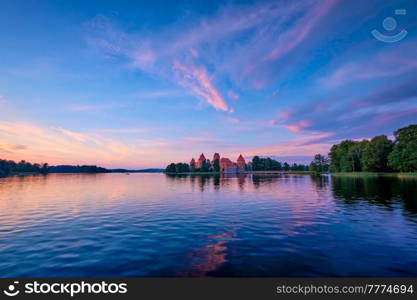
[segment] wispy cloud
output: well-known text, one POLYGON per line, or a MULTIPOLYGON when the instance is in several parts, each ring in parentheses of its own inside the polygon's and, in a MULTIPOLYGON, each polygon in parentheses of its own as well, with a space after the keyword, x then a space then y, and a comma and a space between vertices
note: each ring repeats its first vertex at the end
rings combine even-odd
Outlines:
POLYGON ((227 120, 226 121, 229 123, 233 124, 237 124, 241 123, 241 119, 237 118, 229 117, 225 119, 227 120))
POLYGON ((128 106, 128 103, 105 103, 103 104, 67 104, 66 106, 70 111, 79 112, 95 112, 99 111, 110 110, 123 107, 128 106))
POLYGON ((301 45, 316 29, 321 20, 328 14, 338 1, 328 0, 317 2, 308 0, 300 2, 280 2, 270 1, 248 5, 231 4, 220 7, 217 12, 209 16, 198 18, 186 17, 164 29, 153 32, 144 29, 133 33, 126 33, 115 21, 100 15, 88 23, 89 34, 88 41, 103 50, 105 54, 128 60, 128 64, 132 67, 167 80, 174 81, 216 109, 222 111, 234 111, 227 102, 225 95, 235 101, 239 95, 225 88, 219 83, 223 81, 233 82, 239 87, 258 87, 269 81, 268 75, 275 69, 271 62, 281 61, 282 57, 301 45))
POLYGON ((9 154, 19 150, 22 150, 27 149, 27 146, 19 144, 15 144, 5 143, 1 142, 0 145, 0 155, 1 153, 5 154, 9 154))
POLYGON ((330 138, 336 141, 345 138, 359 138, 381 134, 391 134, 393 129, 415 122, 417 116, 416 112, 417 106, 417 83, 415 79, 411 79, 389 86, 378 86, 374 90, 363 96, 353 97, 346 96, 340 100, 335 96, 329 96, 324 99, 315 99, 293 108, 289 114, 285 116, 281 114, 278 118, 269 121, 269 125, 285 127, 291 131, 300 134, 304 134, 326 132, 330 129, 336 134, 325 138, 330 138))
POLYGON ((132 94, 130 95, 134 97, 134 98, 143 99, 151 99, 170 98, 174 98, 183 97, 188 95, 187 93, 181 90, 177 89, 170 89, 168 90, 161 90, 139 91, 132 94))
POLYGON ((289 130, 296 133, 304 133, 307 128, 312 126, 312 124, 310 121, 304 120, 302 120, 295 124, 284 125, 284 127, 285 127, 289 130))
POLYGON ((185 87, 189 88, 198 95, 204 99, 211 105, 215 108, 220 110, 227 111, 228 107, 225 101, 219 91, 213 86, 212 80, 209 76, 206 69, 202 67, 187 67, 176 61, 174 64, 174 68, 179 84, 185 87))
POLYGON ((234 92, 235 91, 229 90, 227 93, 227 94, 230 99, 235 101, 239 99, 239 95, 234 92))
POLYGON ((308 156, 312 157, 313 155, 318 153, 327 154, 331 146, 330 142, 324 140, 334 135, 334 132, 328 132, 326 133, 314 134, 310 134, 306 136, 272 144, 268 146, 255 146, 251 149, 243 152, 243 155, 248 156, 258 155, 271 156, 279 156, 304 157, 308 156))
POLYGON ((410 42, 404 42, 396 47, 387 49, 383 48, 380 52, 367 59, 348 63, 338 68, 327 76, 320 79, 318 84, 323 84, 328 87, 336 88, 349 83, 357 81, 373 80, 377 80, 384 77, 394 77, 408 72, 417 70, 417 61, 414 50, 417 46, 416 42, 412 41, 410 42))
POLYGON ((151 130, 148 128, 102 128, 104 129, 99 129, 96 131, 103 133, 121 133, 132 134, 136 134, 149 133, 151 130))

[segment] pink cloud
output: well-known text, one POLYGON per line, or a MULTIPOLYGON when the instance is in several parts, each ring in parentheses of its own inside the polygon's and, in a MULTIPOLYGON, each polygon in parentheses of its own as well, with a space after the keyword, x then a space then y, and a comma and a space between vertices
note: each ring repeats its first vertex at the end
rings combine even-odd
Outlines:
POLYGON ((179 83, 183 86, 191 89, 195 93, 200 96, 216 109, 226 111, 228 110, 228 106, 220 93, 214 86, 211 79, 208 74, 206 70, 202 67, 188 67, 177 61, 174 64, 174 69, 178 72, 176 72, 179 83))
POLYGON ((311 122, 304 120, 302 120, 298 122, 299 123, 288 125, 282 125, 286 128, 291 131, 295 133, 304 133, 306 128, 310 127, 312 124, 311 122))
POLYGON ((226 121, 233 124, 238 124, 242 121, 241 120, 237 118, 233 118, 229 117, 230 118, 226 118, 226 121))
POLYGON ((234 92, 231 90, 229 90, 227 94, 229 98, 235 101, 239 99, 239 95, 234 92))

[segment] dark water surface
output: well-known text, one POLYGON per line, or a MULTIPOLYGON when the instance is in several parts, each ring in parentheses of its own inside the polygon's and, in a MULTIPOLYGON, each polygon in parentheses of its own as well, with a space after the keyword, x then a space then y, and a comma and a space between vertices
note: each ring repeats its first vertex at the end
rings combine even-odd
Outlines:
POLYGON ((170 177, 163 174, 97 174, 93 175, 67 174, 0 178, 0 277, 74 277, 170 276, 417 276, 417 180, 410 178, 362 178, 312 177, 304 175, 277 175, 230 177, 170 177))

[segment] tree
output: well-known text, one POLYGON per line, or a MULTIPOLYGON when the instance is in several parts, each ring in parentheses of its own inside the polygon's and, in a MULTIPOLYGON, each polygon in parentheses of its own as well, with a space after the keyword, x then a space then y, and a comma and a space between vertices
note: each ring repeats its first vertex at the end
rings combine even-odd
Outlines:
POLYGON ((252 160, 252 170, 255 171, 261 170, 260 161, 260 160, 259 156, 254 156, 252 160))
POLYGON ((388 166, 392 167, 394 170, 402 172, 412 172, 417 171, 417 125, 409 125, 409 126, 399 129, 394 132, 394 135, 396 139, 395 144, 392 151, 388 156, 388 166))
POLYGON ((284 162, 283 167, 283 168, 285 171, 289 171, 290 169, 290 165, 286 162, 284 162))
POLYGON ((49 168, 48 163, 43 163, 41 168, 40 169, 40 173, 45 174, 47 174, 49 170, 49 168))
POLYGON ((325 157, 320 154, 316 154, 314 157, 314 159, 311 163, 310 166, 310 170, 316 173, 321 173, 328 172, 329 170, 329 162, 328 158, 325 157))
POLYGON ((213 171, 216 172, 220 172, 220 164, 219 159, 215 159, 213 162, 213 171))
POLYGON ((11 173, 10 166, 9 162, 5 160, 0 160, 0 177, 5 177, 9 175, 11 173))
POLYGON ((365 144, 361 142, 356 142, 349 140, 343 140, 340 144, 332 146, 329 153, 331 170, 335 172, 350 172, 361 171, 361 153, 362 149, 365 144))
POLYGON ((370 142, 366 143, 361 156, 361 162, 363 171, 376 172, 381 172, 389 170, 388 163, 388 154, 392 151, 393 145, 392 141, 388 139, 386 135, 377 136, 372 138, 370 142))
POLYGON ((205 160, 202 164, 201 168, 200 169, 201 172, 206 172, 210 171, 211 167, 210 161, 209 160, 205 160))
POLYGON ((166 168, 165 172, 168 173, 175 173, 176 171, 176 167, 175 163, 170 163, 172 164, 169 164, 166 168))

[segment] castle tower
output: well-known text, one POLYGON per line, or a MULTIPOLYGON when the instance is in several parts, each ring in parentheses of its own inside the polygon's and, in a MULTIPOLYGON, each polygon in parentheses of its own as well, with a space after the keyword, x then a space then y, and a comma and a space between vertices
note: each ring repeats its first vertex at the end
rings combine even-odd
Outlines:
POLYGON ((214 163, 217 159, 220 163, 220 157, 219 153, 214 153, 213 158, 213 160, 211 162, 211 166, 214 167, 214 163))
POLYGON ((245 160, 241 154, 240 154, 237 160, 237 165, 240 170, 245 170, 246 164, 245 160))
POLYGON ((206 159, 203 153, 202 153, 199 158, 197 162, 196 163, 196 168, 201 168, 206 160, 206 159))
POLYGON ((190 162, 190 166, 191 170, 194 170, 196 166, 196 163, 194 158, 192 158, 190 162))

